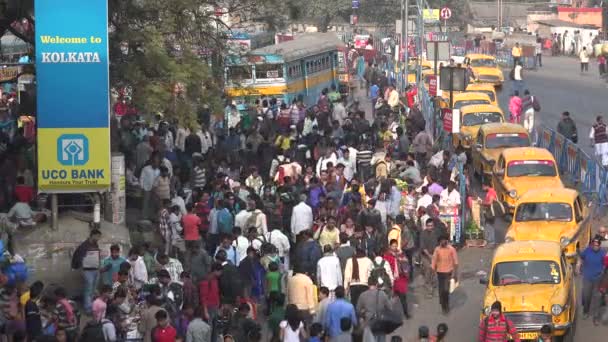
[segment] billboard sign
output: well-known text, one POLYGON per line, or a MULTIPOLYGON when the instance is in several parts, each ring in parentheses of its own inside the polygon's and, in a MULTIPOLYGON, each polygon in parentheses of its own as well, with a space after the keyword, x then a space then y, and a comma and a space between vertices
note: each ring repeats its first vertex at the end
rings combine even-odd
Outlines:
POLYGON ((109 87, 108 24, 108 0, 53 0, 35 0, 36 18, 36 47, 38 147, 38 191, 46 193, 71 193, 107 191, 111 183, 109 87))
POLYGON ((424 9, 423 12, 423 18, 424 22, 435 22, 440 20, 440 10, 438 9, 424 9))

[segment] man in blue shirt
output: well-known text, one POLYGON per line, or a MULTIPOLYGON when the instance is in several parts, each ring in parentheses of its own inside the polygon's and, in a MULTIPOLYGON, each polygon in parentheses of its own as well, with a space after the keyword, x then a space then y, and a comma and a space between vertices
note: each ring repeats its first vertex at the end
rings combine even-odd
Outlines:
POLYGON ((375 110, 376 112, 375 106, 380 94, 380 89, 378 85, 377 84, 376 80, 372 80, 372 85, 370 88, 370 97, 372 104, 372 113, 374 117, 375 115, 375 110))
POLYGON ((120 265, 126 261, 126 259, 120 256, 120 247, 115 244, 110 247, 110 256, 103 260, 102 265, 100 272, 102 273, 102 284, 111 286, 117 280, 117 276, 120 269, 120 265))
POLYGON ((341 324, 341 318, 350 318, 353 326, 357 324, 357 320, 354 306, 349 302, 344 299, 345 295, 345 290, 343 286, 337 286, 335 292, 336 300, 327 306, 324 325, 331 341, 342 333, 341 324))
POLYGON ((599 298, 596 297, 599 295, 599 286, 604 270, 604 257, 606 256, 606 252, 600 248, 601 244, 601 240, 597 237, 592 240, 590 245, 581 253, 577 266, 577 273, 580 273, 582 266, 583 284, 582 290, 583 312, 583 317, 584 319, 588 318, 591 310, 595 326, 599 324, 599 298), (593 305, 593 310, 590 309, 593 305))

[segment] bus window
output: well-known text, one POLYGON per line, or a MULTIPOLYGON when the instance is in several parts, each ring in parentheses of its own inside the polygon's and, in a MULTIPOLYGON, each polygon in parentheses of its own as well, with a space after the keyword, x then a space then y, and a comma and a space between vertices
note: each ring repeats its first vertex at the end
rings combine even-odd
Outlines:
POLYGON ((245 65, 241 65, 237 66, 232 66, 228 67, 227 78, 230 81, 240 81, 252 79, 252 70, 251 66, 245 65))
POLYGON ((283 64, 261 64, 257 65, 255 71, 256 75, 256 79, 266 79, 283 78, 283 64))

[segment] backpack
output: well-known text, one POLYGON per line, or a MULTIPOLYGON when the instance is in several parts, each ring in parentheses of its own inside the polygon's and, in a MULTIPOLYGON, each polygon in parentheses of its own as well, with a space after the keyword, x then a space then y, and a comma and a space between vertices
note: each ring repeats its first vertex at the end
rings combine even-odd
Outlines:
POLYGON ((260 256, 268 255, 274 253, 278 250, 277 249, 271 242, 272 230, 269 234, 269 236, 267 240, 264 235, 262 235, 263 239, 261 247, 259 253, 260 251, 260 256))
POLYGON ((535 112, 537 112, 541 111, 541 107, 539 102, 535 96, 532 96, 532 106, 535 112))
POLYGON ((385 289, 391 287, 391 282, 390 278, 385 269, 386 260, 383 259, 379 265, 375 260, 372 263, 372 269, 370 274, 370 278, 378 280, 378 287, 385 289))
POLYGON ((93 321, 89 321, 84 328, 79 339, 80 342, 105 342, 105 337, 103 331, 103 326, 107 324, 112 324, 112 322, 105 319, 100 322, 93 321))

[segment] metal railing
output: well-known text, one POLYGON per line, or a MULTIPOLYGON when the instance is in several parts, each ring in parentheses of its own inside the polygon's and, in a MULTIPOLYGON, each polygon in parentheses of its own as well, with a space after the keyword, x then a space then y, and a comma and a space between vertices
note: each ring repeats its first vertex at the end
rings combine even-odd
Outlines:
POLYGON ((602 206, 608 205, 607 189, 608 175, 608 169, 599 162, 595 156, 590 156, 576 144, 554 130, 543 126, 536 128, 534 137, 536 146, 547 148, 553 155, 556 160, 561 176, 566 180, 573 184, 580 192, 598 202, 602 206))

